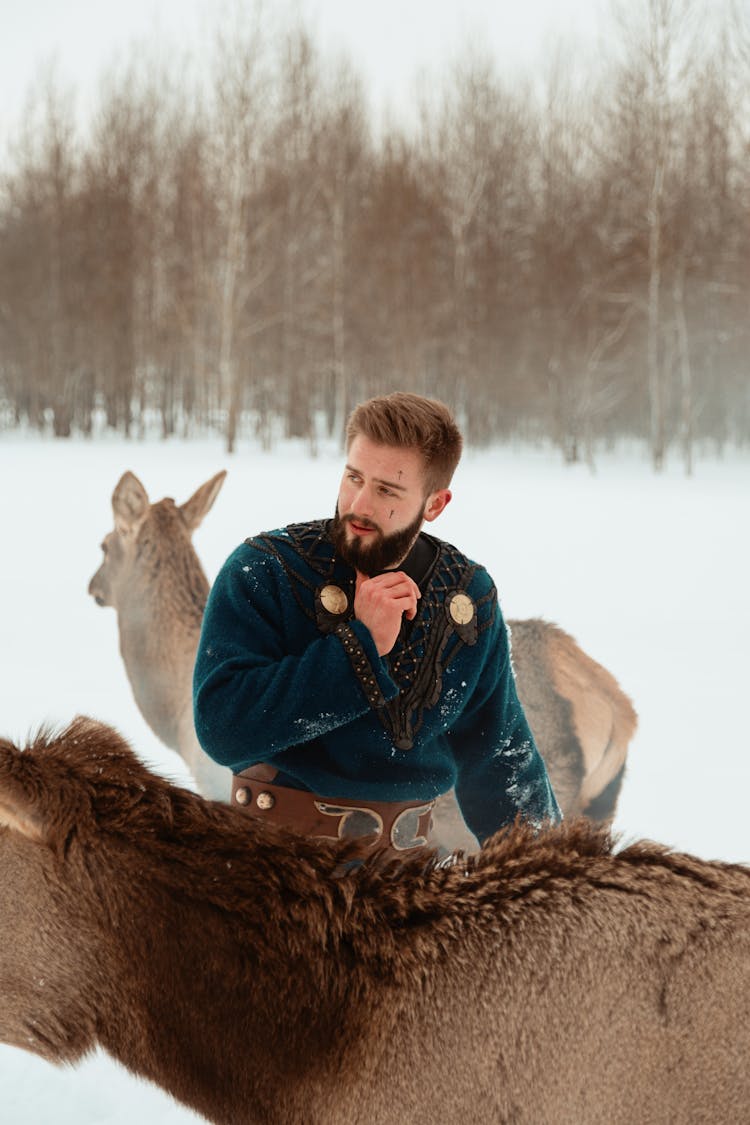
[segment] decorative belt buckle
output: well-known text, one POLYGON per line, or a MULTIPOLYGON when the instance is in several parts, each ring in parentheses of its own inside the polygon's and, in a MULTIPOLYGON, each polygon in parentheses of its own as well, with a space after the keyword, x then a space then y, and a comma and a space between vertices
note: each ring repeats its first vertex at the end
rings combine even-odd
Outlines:
POLYGON ((326 816, 335 816, 339 817, 336 836, 324 836, 325 839, 339 839, 344 840, 373 838, 371 846, 373 846, 382 838, 384 827, 383 821, 379 814, 367 807, 342 806, 315 800, 315 807, 326 816))
MULTIPOLYGON (((338 816, 337 836, 324 836, 318 838, 347 840, 372 838, 369 846, 373 847, 382 839, 384 832, 384 822, 379 813, 369 807, 344 806, 315 800, 315 807, 326 816, 338 816)), ((395 817, 391 826, 389 836, 389 844, 395 851, 404 852, 428 846, 427 836, 420 833, 420 820, 433 809, 434 801, 423 805, 406 808, 395 817)))
POLYGON ((391 828, 390 841, 393 848, 398 851, 405 851, 427 846, 428 842, 427 836, 419 834, 420 822, 421 818, 433 809, 433 801, 425 805, 409 808, 405 810, 396 817, 391 828))

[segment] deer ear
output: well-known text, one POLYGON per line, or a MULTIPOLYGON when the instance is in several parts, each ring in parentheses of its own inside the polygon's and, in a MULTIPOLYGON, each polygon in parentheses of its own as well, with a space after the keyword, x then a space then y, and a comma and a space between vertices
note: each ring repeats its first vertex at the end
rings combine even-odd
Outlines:
POLYGON ((179 509, 190 532, 195 531, 211 508, 223 484, 227 474, 226 470, 222 470, 199 488, 179 509))
POLYGON ((40 843, 45 837, 40 823, 15 804, 6 803, 6 794, 0 794, 0 828, 6 827, 19 832, 28 838, 40 843))
POLYGON ((37 842, 41 841, 45 838, 41 815, 18 781, 14 768, 16 758, 20 758, 22 752, 5 740, 0 738, 0 828, 5 827, 12 829, 37 842))
POLYGON ((112 497, 112 504, 117 530, 122 534, 127 536, 135 533, 143 522, 150 506, 148 496, 144 487, 137 477, 132 472, 128 471, 122 475, 115 488, 112 497))

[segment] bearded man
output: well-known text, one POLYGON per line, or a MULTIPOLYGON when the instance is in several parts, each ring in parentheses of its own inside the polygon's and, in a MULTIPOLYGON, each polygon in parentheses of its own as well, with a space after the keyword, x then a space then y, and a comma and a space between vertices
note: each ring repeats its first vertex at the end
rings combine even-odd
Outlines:
POLYGON ((417 395, 398 393, 364 402, 353 411, 347 427, 347 457, 334 518, 298 524, 247 539, 225 562, 208 599, 194 674, 194 724, 205 752, 235 773, 232 799, 252 815, 316 838, 363 836, 375 850, 406 857, 429 845, 430 812, 436 797, 454 787, 465 821, 480 842, 519 816, 539 827, 561 815, 516 692, 508 639, 492 579, 484 568, 421 528, 439 516, 451 499, 450 482, 461 455, 462 437, 446 405, 417 395))

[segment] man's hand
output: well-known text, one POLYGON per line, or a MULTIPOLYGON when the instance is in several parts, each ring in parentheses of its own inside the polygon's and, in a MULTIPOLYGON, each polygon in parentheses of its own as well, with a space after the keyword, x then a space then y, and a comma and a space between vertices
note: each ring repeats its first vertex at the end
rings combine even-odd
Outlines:
POLYGON ((367 626, 374 639, 379 655, 383 656, 392 650, 399 633, 403 614, 411 621, 417 614, 417 600, 421 596, 418 585, 402 571, 389 571, 370 579, 358 574, 354 605, 355 617, 367 626))

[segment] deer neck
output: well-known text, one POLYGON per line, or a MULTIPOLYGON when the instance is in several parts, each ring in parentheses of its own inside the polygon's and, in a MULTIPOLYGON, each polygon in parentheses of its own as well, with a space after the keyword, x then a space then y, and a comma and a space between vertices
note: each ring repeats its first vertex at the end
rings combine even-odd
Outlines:
POLYGON ((208 587, 205 577, 201 574, 202 581, 187 587, 183 582, 169 582, 133 584, 118 609, 120 651, 137 705, 151 728, 164 743, 174 749, 180 750, 180 732, 185 724, 184 716, 191 711, 192 673, 208 587))
MULTIPOLYGON (((260 913, 249 938, 238 931, 238 920, 203 903, 174 897, 167 915, 163 895, 158 896, 158 909, 150 910, 147 902, 118 923, 118 939, 126 941, 120 955, 122 983, 117 985, 117 998, 100 1031, 102 1046, 129 1068, 150 1079, 216 1123, 289 1123, 317 1117, 308 1077, 312 1069, 317 1082, 335 1088, 342 1055, 337 1040, 346 1022, 346 974, 330 964, 324 989, 313 984, 313 975, 306 967, 307 958, 326 960, 326 951, 303 939, 304 954, 283 949, 285 907, 269 893, 264 902, 273 919, 260 913), (158 942, 152 940, 157 917, 162 934, 158 942), (140 978, 134 987, 133 965, 140 978)), ((286 925, 299 936, 299 919, 286 925)), ((228 878, 224 869, 215 878, 228 878)))

